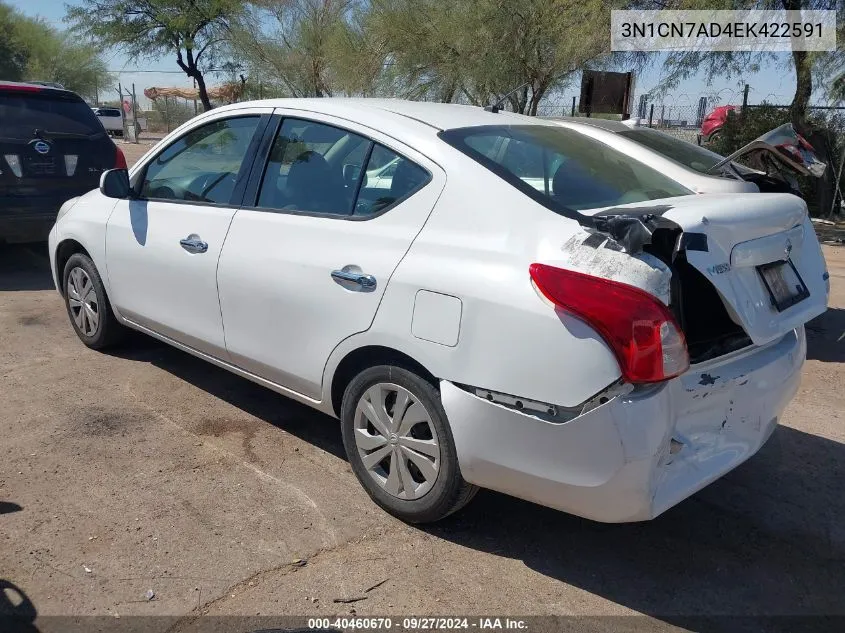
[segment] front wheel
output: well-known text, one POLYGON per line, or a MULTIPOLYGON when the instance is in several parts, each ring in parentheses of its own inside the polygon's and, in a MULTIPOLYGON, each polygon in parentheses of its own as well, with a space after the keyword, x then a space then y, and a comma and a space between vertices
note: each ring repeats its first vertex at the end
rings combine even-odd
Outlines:
POLYGON ((409 523, 434 522, 458 510, 469 502, 477 491, 476 487, 464 481, 461 475, 453 439, 438 391, 431 383, 411 371, 395 366, 377 366, 361 372, 346 388, 343 398, 341 416, 344 446, 354 472, 371 498, 386 511, 409 523))
POLYGON ((93 349, 102 349, 114 344, 122 338, 125 329, 117 320, 112 310, 101 279, 96 267, 91 259, 83 253, 75 253, 68 260, 64 268, 63 281, 64 294, 67 311, 76 334, 85 345, 93 349))

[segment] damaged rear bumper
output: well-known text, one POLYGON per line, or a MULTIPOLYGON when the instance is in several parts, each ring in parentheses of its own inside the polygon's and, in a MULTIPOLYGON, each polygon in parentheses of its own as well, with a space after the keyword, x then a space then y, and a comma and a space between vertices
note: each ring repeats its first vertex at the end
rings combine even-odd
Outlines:
POLYGON ((806 347, 803 326, 764 347, 741 351, 695 367, 682 376, 659 385, 618 397, 566 423, 553 423, 484 400, 446 381, 441 382, 442 401, 451 425, 462 474, 471 483, 605 523, 650 520, 712 482, 754 455, 771 435, 782 412, 798 388, 806 347))

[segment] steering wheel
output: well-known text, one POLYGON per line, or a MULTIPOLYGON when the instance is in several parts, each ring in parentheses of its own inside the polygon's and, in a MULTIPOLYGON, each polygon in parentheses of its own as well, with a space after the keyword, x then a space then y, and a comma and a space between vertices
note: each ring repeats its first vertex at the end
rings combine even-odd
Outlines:
POLYGON ((210 202, 216 202, 218 201, 208 199, 208 195, 215 187, 228 180, 231 189, 233 189, 237 179, 235 174, 228 172, 224 172, 219 174, 209 174, 200 178, 192 184, 191 189, 199 189, 199 194, 195 194, 191 192, 186 192, 186 196, 192 200, 210 202))

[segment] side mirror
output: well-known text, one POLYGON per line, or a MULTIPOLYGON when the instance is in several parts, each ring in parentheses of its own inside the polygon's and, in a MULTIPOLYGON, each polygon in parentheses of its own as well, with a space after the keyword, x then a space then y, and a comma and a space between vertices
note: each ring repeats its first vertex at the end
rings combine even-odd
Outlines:
POLYGON ((99 187, 102 194, 107 197, 118 199, 125 199, 131 197, 131 188, 127 169, 111 169, 102 173, 99 187))

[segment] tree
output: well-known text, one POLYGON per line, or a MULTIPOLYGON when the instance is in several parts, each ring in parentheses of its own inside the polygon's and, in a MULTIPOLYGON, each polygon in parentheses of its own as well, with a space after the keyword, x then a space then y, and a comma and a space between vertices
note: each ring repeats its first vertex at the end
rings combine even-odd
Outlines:
POLYGON ((232 48, 248 60, 253 74, 270 77, 281 83, 289 94, 296 97, 333 96, 335 89, 334 65, 337 60, 333 55, 336 42, 346 28, 346 15, 352 4, 351 0, 257 0, 248 7, 230 31, 232 48))
POLYGON ((92 97, 110 81, 105 63, 95 50, 81 42, 76 41, 66 33, 60 32, 41 19, 28 17, 0 2, 0 79, 13 80, 36 80, 57 82, 85 97, 92 97))
POLYGON ((609 56, 610 9, 625 7, 623 0, 460 0, 372 0, 374 30, 385 43, 390 68, 405 84, 408 97, 435 98, 442 101, 464 100, 477 105, 483 105, 500 99, 522 85, 508 100, 513 110, 536 115, 540 102, 550 90, 564 85, 571 75, 586 66, 615 63, 620 57, 609 56))
POLYGON ((68 5, 66 19, 74 25, 74 29, 107 47, 115 47, 123 50, 133 59, 158 58, 166 54, 175 54, 177 63, 187 76, 195 80, 203 107, 206 111, 212 108, 205 81, 205 74, 218 47, 226 37, 231 21, 243 10, 240 0, 82 0, 80 5, 68 5))
POLYGON ((24 76, 28 59, 28 52, 19 40, 18 34, 21 17, 16 11, 6 4, 0 3, 0 80, 19 81, 24 76))

